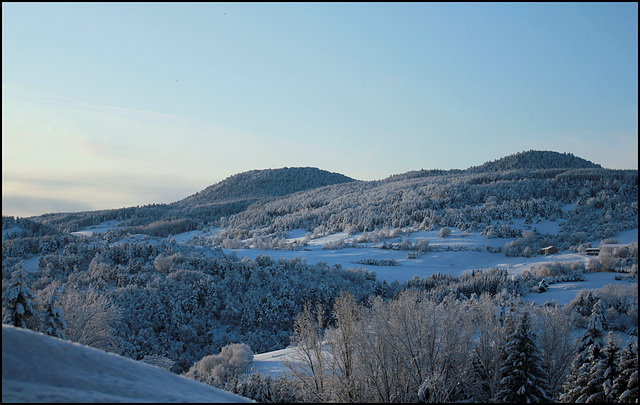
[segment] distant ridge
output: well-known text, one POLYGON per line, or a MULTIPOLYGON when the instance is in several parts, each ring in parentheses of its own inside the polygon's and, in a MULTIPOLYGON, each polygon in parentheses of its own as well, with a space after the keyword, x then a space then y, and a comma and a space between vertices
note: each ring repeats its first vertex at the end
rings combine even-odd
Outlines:
MULTIPOLYGON (((632 212, 634 206, 628 201, 637 201, 637 170, 620 170, 608 169, 568 153, 532 150, 515 154, 468 169, 434 170, 413 171, 380 180, 368 181, 355 180, 344 175, 310 167, 253 170, 233 175, 197 193, 176 202, 89 212, 49 214, 29 219, 39 223, 49 225, 61 232, 72 232, 108 221, 116 220, 122 229, 132 234, 143 233, 153 236, 173 235, 208 226, 215 226, 234 230, 268 232, 301 228, 312 230, 321 225, 339 229, 352 226, 368 231, 385 226, 393 227, 406 226, 417 223, 426 226, 446 207, 456 210, 455 205, 462 202, 450 197, 468 193, 466 187, 475 190, 467 197, 472 199, 468 206, 484 205, 486 191, 475 186, 496 187, 497 193, 515 200, 536 198, 546 195, 575 203, 581 182, 593 181, 598 183, 600 188, 618 196, 632 212)), ((24 230, 25 226, 3 219, 3 227, 24 230)), ((29 225, 28 229, 35 233, 50 233, 44 228, 37 229, 29 225)), ((633 224, 637 227, 637 211, 633 224)), ((27 238, 33 234, 20 234, 27 238)), ((460 215, 468 215, 463 210, 460 215)), ((624 215, 632 216, 633 212, 624 215)))
POLYGON ((297 192, 330 185, 356 181, 348 176, 311 167, 285 167, 277 169, 253 170, 233 175, 195 194, 176 203, 180 205, 195 205, 212 203, 235 202, 235 201, 277 197, 297 192))
POLYGON ((602 168, 602 166, 576 156, 570 153, 563 153, 552 151, 544 151, 530 150, 510 155, 493 161, 487 162, 479 166, 470 167, 468 170, 481 172, 486 171, 494 172, 498 171, 515 170, 550 169, 569 168, 581 169, 582 168, 602 168))
POLYGON ((602 168, 602 166, 576 156, 570 153, 563 153, 552 151, 547 151, 529 150, 509 155, 505 157, 490 161, 478 166, 472 166, 465 170, 456 169, 442 170, 443 169, 419 170, 411 171, 404 173, 392 175, 383 181, 387 182, 418 178, 440 176, 448 174, 460 174, 465 172, 495 172, 515 170, 558 169, 569 169, 602 168))

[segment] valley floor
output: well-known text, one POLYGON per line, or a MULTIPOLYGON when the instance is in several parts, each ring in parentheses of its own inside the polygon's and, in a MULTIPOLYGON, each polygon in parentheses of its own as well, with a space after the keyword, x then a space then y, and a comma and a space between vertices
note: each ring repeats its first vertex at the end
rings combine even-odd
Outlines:
MULTIPOLYGON (((346 244, 358 240, 363 234, 350 235, 343 232, 308 240, 307 246, 300 250, 224 249, 227 254, 234 252, 239 257, 254 259, 260 255, 266 255, 275 260, 301 258, 311 265, 322 261, 330 266, 340 265, 344 268, 361 268, 375 272, 377 280, 389 283, 396 281, 401 283, 416 277, 423 278, 435 273, 448 274, 458 276, 468 271, 492 268, 504 268, 514 275, 519 274, 538 264, 557 262, 581 262, 586 264, 591 257, 586 255, 564 251, 550 255, 536 255, 529 258, 523 257, 507 257, 502 253, 491 253, 487 248, 495 249, 503 247, 514 239, 490 238, 477 233, 465 233, 453 228, 451 235, 445 238, 439 237, 439 231, 410 231, 401 236, 384 240, 376 243, 358 243, 356 247, 349 247, 334 249, 325 249, 327 245, 343 240, 346 244), (383 241, 387 244, 398 244, 404 240, 414 243, 426 239, 429 243, 429 251, 411 259, 407 257, 407 250, 382 249, 383 241), (384 266, 358 263, 367 259, 376 260, 394 260, 399 265, 393 266, 384 266)), ((547 292, 540 294, 529 294, 528 298, 541 304, 547 301, 554 301, 559 304, 568 303, 582 289, 594 289, 610 283, 627 283, 627 281, 614 279, 615 273, 585 273, 585 282, 576 282, 552 284, 547 292)), ((187 232, 172 236, 178 244, 187 244, 196 236, 211 236, 222 229, 214 229, 206 232, 200 231, 187 232)), ((627 244, 638 241, 638 227, 616 235, 616 240, 621 244, 627 244)), ((96 232, 104 232, 117 226, 115 220, 76 232, 84 235, 96 232)), ((287 232, 287 242, 303 241, 308 231, 300 229, 287 232)), ((538 231, 551 233, 558 230, 557 222, 548 221, 535 225, 538 231)), ((25 270, 36 270, 39 258, 35 257, 24 262, 25 270)), ((126 241, 147 240, 153 243, 155 239, 144 235, 132 235, 126 241)), ((592 241, 593 246, 598 246, 601 241, 592 241)))

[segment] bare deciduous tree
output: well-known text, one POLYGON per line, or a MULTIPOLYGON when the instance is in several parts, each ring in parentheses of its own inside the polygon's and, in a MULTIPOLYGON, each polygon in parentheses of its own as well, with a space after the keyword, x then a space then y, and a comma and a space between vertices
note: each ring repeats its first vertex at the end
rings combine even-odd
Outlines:
POLYGON ((298 384, 304 400, 315 402, 323 402, 327 400, 326 382, 327 358, 323 346, 324 311, 321 304, 317 305, 314 312, 308 303, 304 309, 296 318, 294 325, 294 334, 292 338, 292 343, 295 348, 295 352, 290 361, 284 361, 283 364, 290 369, 294 379, 298 384))
POLYGON ((109 298, 106 294, 99 292, 92 288, 81 290, 69 287, 60 296, 60 306, 63 310, 67 327, 66 338, 74 342, 108 351, 118 352, 118 341, 115 331, 122 315, 121 311, 109 298))

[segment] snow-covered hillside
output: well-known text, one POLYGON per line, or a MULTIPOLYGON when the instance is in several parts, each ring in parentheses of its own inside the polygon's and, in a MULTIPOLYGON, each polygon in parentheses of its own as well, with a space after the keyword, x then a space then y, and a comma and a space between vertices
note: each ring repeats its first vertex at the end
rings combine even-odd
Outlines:
POLYGON ((77 344, 61 340, 33 331, 2 325, 2 402, 190 402, 211 403, 254 402, 247 399, 190 379, 182 377, 157 367, 77 344))
MULTIPOLYGON (((92 352, 59 358, 55 354, 68 343, 47 338, 51 347, 41 352, 24 350, 30 345, 15 337, 3 362, 3 400, 112 401, 188 401, 222 400, 217 390, 191 394, 191 388, 174 387, 172 383, 193 384, 183 378, 171 381, 232 344, 243 342, 256 354, 252 368, 266 375, 286 371, 282 360, 291 359, 295 318, 312 302, 328 317, 342 292, 360 303, 379 297, 385 303, 359 325, 366 332, 380 320, 398 318, 390 306, 396 297, 413 306, 405 290, 424 290, 428 301, 445 314, 475 313, 479 302, 471 298, 487 293, 486 306, 499 308, 499 300, 518 296, 540 305, 526 305, 541 321, 551 316, 558 325, 583 328, 595 306, 593 296, 606 307, 610 331, 637 335, 637 171, 614 172, 599 168, 533 168, 519 155, 514 164, 488 165, 495 169, 412 172, 373 182, 351 181, 321 187, 296 176, 277 176, 265 183, 261 171, 239 176, 180 202, 92 212, 53 214, 31 219, 3 217, 3 321, 37 330, 51 326, 54 302, 64 314, 68 339, 124 355, 95 360, 92 352), (117 359, 141 359, 148 355, 162 358, 174 374, 150 376, 151 367, 134 361, 104 368, 117 359), (87 328, 85 321, 106 313, 114 313, 96 329, 87 328), (451 296, 468 307, 452 310, 442 299, 451 296), (20 316, 27 302, 36 312, 20 316), (84 333, 98 337, 98 343, 87 343, 84 333)), ((260 400, 253 389, 272 384, 253 373, 248 381, 233 385, 233 392, 260 400)), ((491 326, 494 337, 502 333, 494 319, 478 319, 472 328, 491 326)), ((472 350, 457 353, 462 374, 472 362, 472 350)), ((285 388, 278 399, 291 399, 285 388)), ((461 399, 483 398, 467 393, 461 399)), ((558 372, 569 371, 565 360, 558 372)), ((559 381, 553 395, 560 395, 559 381)), ((565 327, 560 335, 569 336, 565 327)))

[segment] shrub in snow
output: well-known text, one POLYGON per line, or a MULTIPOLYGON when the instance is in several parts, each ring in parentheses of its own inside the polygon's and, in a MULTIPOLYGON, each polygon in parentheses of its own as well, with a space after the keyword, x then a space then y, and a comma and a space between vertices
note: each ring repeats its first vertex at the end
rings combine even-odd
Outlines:
POLYGON ((322 249, 329 250, 341 249, 344 245, 344 239, 340 239, 338 240, 325 243, 322 247, 322 249))
POLYGON ((451 229, 448 227, 444 227, 440 229, 439 235, 441 238, 445 238, 450 236, 451 234, 451 229))
POLYGON ((252 399, 260 403, 289 403, 300 402, 295 389, 292 385, 291 380, 281 374, 275 377, 265 375, 258 371, 254 371, 245 378, 241 380, 228 389, 233 393, 252 399))
POLYGON ((406 256, 408 260, 409 259, 415 259, 419 257, 419 252, 407 252, 406 256))
POLYGON ((392 259, 379 259, 365 258, 367 259, 363 259, 356 261, 356 263, 361 264, 369 265, 382 266, 397 266, 401 265, 396 260, 392 259))
POLYGON ((247 344, 241 343, 237 344, 232 344, 222 347, 220 354, 206 356, 194 364, 186 374, 187 377, 219 387, 224 387, 227 382, 231 379, 235 379, 239 375, 248 372, 248 366, 253 360, 253 353, 251 349, 247 344))

